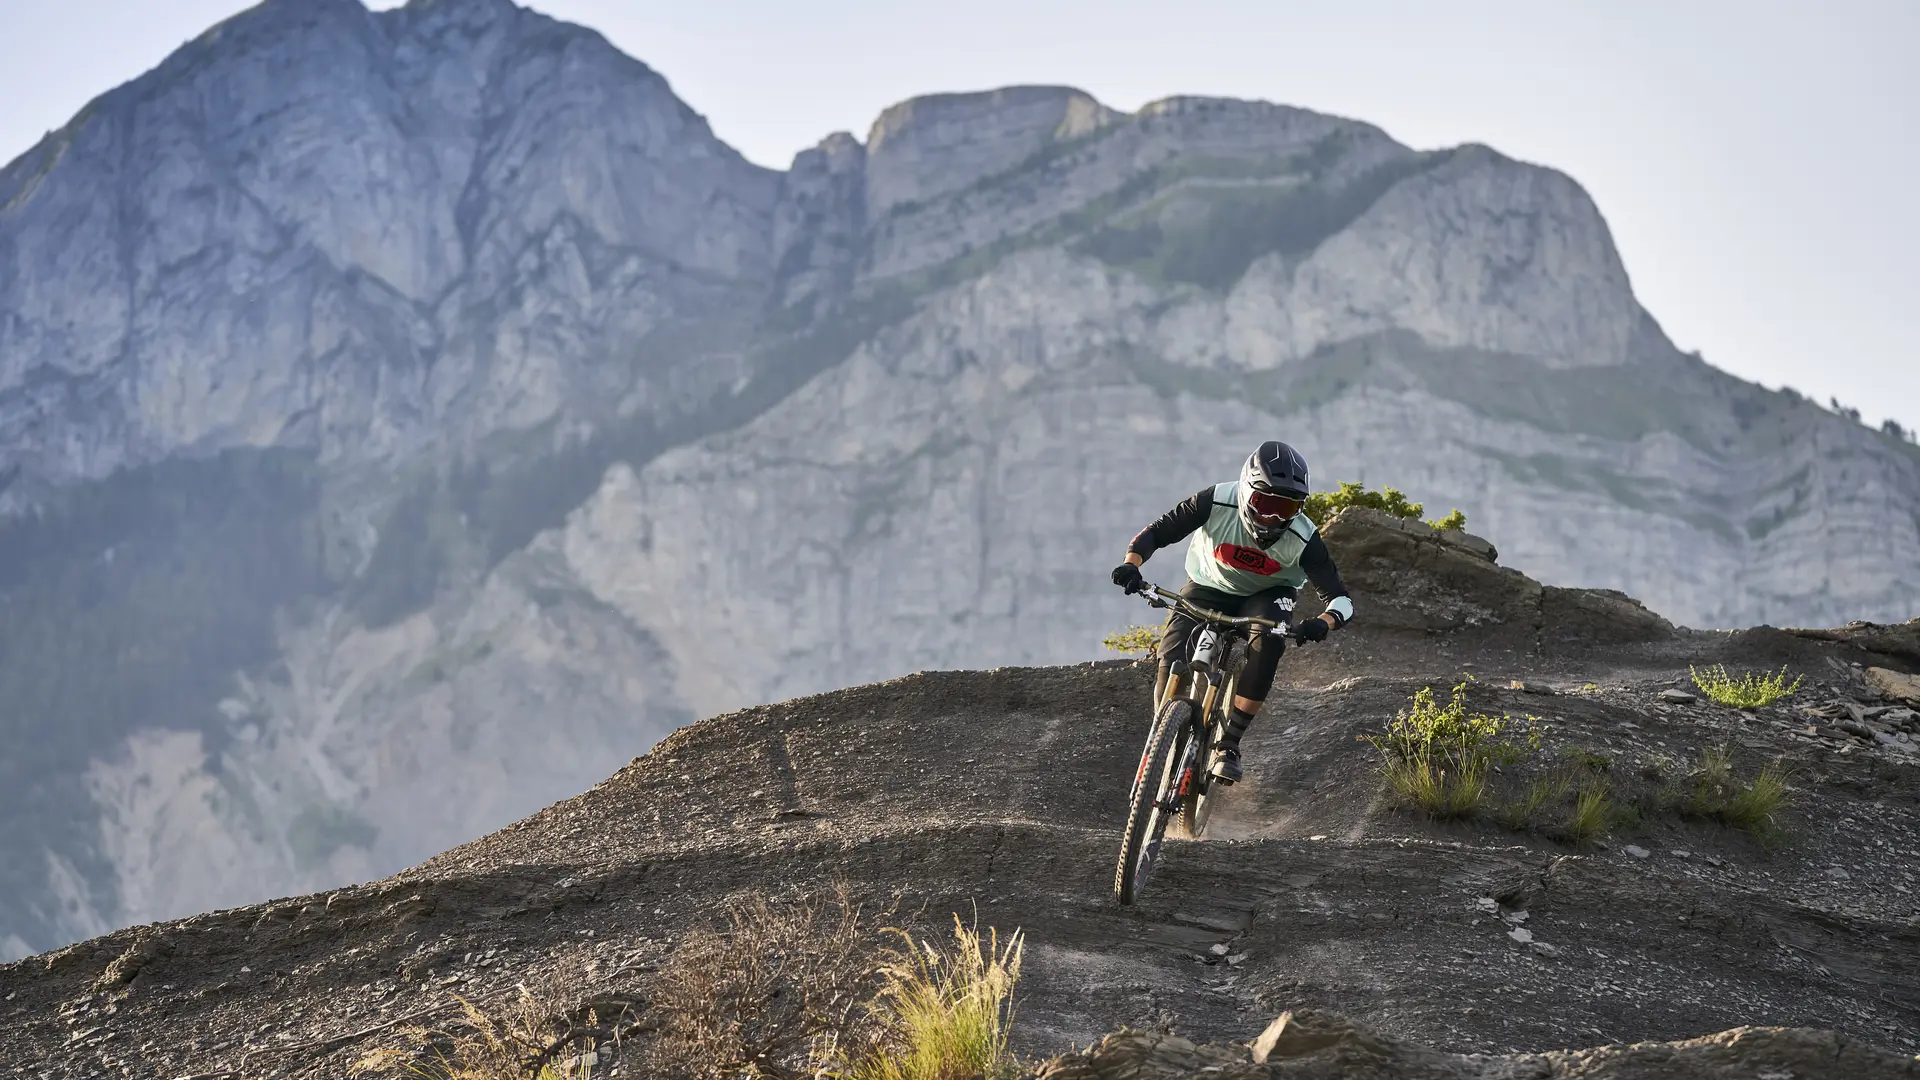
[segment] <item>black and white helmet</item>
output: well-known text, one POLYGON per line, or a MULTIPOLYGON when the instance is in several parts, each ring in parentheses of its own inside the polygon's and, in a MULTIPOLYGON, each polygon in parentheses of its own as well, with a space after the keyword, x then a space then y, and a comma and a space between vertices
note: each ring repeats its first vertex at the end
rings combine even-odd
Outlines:
POLYGON ((1239 513, 1242 523, 1258 542, 1264 546, 1278 539, 1301 508, 1310 491, 1308 465, 1303 455, 1286 443, 1268 440, 1246 459, 1241 472, 1239 513))

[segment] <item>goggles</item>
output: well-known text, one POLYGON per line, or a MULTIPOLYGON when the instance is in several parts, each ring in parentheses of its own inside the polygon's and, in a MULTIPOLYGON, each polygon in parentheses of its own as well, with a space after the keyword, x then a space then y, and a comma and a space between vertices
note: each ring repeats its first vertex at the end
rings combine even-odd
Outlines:
POLYGON ((1252 490, 1247 495, 1249 507, 1258 517, 1280 519, 1291 518, 1300 512, 1304 503, 1304 498, 1257 490, 1252 490))

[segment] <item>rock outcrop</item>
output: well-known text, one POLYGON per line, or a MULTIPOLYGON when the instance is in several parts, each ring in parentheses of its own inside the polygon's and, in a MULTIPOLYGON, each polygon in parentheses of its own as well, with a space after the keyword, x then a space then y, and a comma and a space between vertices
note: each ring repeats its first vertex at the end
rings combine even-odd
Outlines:
MULTIPOLYGON (((1489 541, 1461 530, 1439 530, 1419 520, 1397 518, 1376 510, 1356 506, 1338 513, 1321 530, 1331 549, 1339 551, 1343 576, 1356 594, 1368 598, 1368 629, 1436 634, 1463 631, 1493 634, 1529 649, 1669 640, 1675 634, 1670 622, 1618 591, 1548 587, 1516 570, 1496 565, 1497 551, 1489 541)), ((1309 603, 1303 614, 1318 610, 1309 603)))
POLYGON ((1893 1080, 1920 1076, 1920 1058, 1890 1052, 1829 1030, 1794 1028, 1741 1028, 1688 1040, 1511 1055, 1449 1054, 1385 1036, 1333 1013, 1307 1011, 1283 1014, 1247 1047, 1197 1044, 1176 1035, 1128 1032, 1110 1035, 1091 1048, 1045 1063, 1033 1080, 1408 1080, 1543 1080, 1573 1076, 1589 1080, 1731 1080, 1765 1076, 1824 1077, 1893 1080))

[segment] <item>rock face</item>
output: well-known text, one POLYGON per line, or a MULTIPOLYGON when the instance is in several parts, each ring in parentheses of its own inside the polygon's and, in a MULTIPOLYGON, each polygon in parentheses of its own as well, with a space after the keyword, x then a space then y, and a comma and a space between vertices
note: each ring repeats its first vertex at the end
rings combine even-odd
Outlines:
POLYGON ((1599 211, 1571 178, 1476 147, 1416 153, 1366 124, 1263 103, 1175 97, 1123 115, 1067 87, 916 98, 886 111, 864 141, 836 133, 779 173, 745 163, 651 70, 587 32, 495 0, 424 0, 376 14, 349 0, 268 0, 101 99, 0 173, 0 732, 21 751, 0 762, 0 953, 38 949, 116 925, 387 871, 589 782, 695 714, 927 668, 1084 660, 1130 612, 1100 581, 1126 536, 1276 433, 1305 448, 1323 481, 1360 477, 1469 514, 1509 563, 1548 585, 1487 612, 1415 609, 1384 578, 1359 610, 1422 633, 1495 617, 1531 642, 1624 615, 1649 640, 1668 626, 1908 618, 1920 596, 1920 451, 1791 397, 1742 383, 1676 351, 1637 303, 1599 211))

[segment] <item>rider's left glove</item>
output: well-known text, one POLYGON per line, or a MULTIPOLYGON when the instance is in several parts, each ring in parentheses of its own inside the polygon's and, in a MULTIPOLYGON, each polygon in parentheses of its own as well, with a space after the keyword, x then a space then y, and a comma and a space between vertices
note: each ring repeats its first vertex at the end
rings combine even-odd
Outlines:
POLYGON ((1304 622, 1295 628, 1294 634, 1300 641, 1317 642, 1324 641, 1329 635, 1330 627, 1325 620, 1315 617, 1304 622))
POLYGON ((1111 575, 1112 582, 1121 588, 1129 595, 1143 591, 1145 587, 1143 576, 1139 567, 1131 562, 1124 562, 1114 568, 1111 575))

